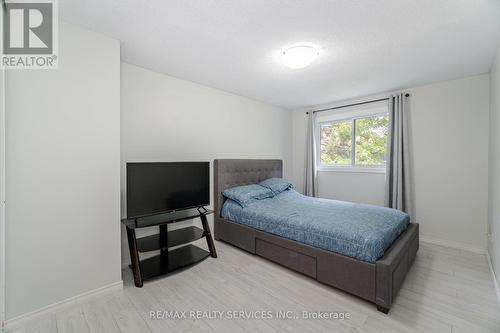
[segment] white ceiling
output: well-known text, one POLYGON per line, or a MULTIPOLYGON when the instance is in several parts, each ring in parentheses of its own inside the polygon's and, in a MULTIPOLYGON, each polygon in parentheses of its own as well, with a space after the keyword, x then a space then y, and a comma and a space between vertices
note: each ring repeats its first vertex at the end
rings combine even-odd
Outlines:
POLYGON ((488 72, 500 37, 500 0, 238 0, 64 0, 58 2, 62 19, 118 39, 122 41, 122 61, 146 68, 287 108, 296 108, 327 103, 343 99, 488 72), (315 45, 321 50, 318 60, 305 69, 293 70, 281 65, 279 57, 284 47, 303 42, 315 45))

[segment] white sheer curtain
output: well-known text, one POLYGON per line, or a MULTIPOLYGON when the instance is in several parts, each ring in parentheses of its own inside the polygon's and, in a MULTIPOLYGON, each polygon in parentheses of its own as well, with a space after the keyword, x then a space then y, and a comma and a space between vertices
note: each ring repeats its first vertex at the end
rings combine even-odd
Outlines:
POLYGON ((306 155, 305 164, 304 187, 304 195, 310 196, 317 197, 318 193, 317 188, 317 182, 316 159, 316 147, 315 149, 316 134, 315 136, 316 126, 315 115, 312 111, 308 112, 307 124, 306 155))
POLYGON ((400 94, 389 96, 389 120, 388 147, 386 167, 386 180, 385 203, 387 207, 399 209, 407 213, 412 216, 410 173, 409 151, 408 118, 409 107, 408 104, 408 98, 406 94, 402 93, 400 94))

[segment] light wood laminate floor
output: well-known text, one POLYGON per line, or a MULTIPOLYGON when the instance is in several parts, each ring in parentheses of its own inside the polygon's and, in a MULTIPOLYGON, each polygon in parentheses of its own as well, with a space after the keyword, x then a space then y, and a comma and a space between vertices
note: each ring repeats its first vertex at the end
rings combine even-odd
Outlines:
POLYGON ((135 288, 129 270, 124 270, 124 290, 103 295, 65 308, 55 314, 42 316, 23 327, 15 328, 12 332, 20 333, 39 332, 224 332, 447 332, 500 332, 500 308, 497 300, 486 257, 478 254, 422 243, 415 262, 389 314, 385 315, 377 311, 374 305, 338 290, 322 285, 311 279, 221 242, 216 242, 219 259, 210 258, 190 268, 164 278, 145 283, 143 289, 135 288), (225 311, 226 316, 234 311, 288 311, 299 319, 271 319, 257 320, 235 319, 213 319, 195 320, 189 319, 189 311, 225 311), (350 314, 350 319, 301 319, 302 311, 346 312, 350 314), (150 319, 150 311, 187 311, 188 319, 150 319))

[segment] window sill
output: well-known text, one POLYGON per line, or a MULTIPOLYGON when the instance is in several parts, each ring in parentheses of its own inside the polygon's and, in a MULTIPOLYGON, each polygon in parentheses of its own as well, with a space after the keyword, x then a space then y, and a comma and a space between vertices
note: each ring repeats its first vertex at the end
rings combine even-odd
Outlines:
POLYGON ((323 166, 319 166, 317 169, 318 172, 328 172, 349 173, 370 173, 385 174, 386 170, 385 167, 381 168, 375 167, 343 167, 323 166))

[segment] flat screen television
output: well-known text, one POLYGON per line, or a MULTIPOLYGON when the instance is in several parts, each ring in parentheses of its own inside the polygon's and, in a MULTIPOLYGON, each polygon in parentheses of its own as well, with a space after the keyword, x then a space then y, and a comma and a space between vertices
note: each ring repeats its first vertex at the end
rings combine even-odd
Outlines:
POLYGON ((171 211, 184 209, 201 207, 209 205, 209 162, 153 162, 149 163, 127 163, 126 169, 127 185, 127 219, 154 215, 171 211))

